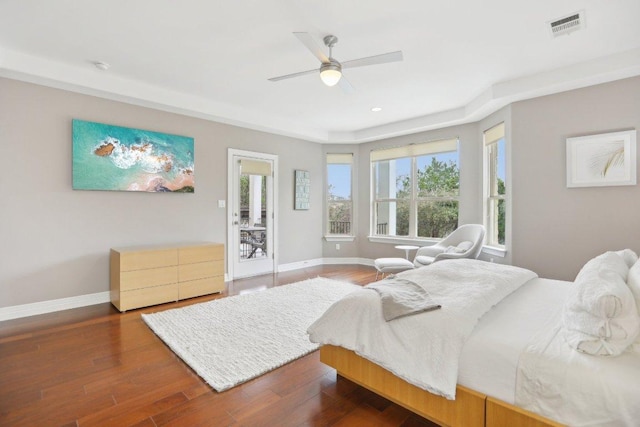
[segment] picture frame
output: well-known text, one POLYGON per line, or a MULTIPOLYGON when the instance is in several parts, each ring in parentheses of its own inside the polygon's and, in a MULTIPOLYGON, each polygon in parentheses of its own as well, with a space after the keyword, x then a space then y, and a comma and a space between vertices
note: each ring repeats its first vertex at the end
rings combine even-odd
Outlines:
POLYGON ((73 119, 72 124, 72 185, 74 190, 86 190, 191 193, 195 193, 194 162, 194 138, 148 130, 73 119))
POLYGON ((637 181, 636 176, 637 149, 636 144, 636 130, 623 131, 567 138, 566 143, 567 188, 584 187, 595 187, 636 185, 637 181))
POLYGON ((294 210, 310 210, 310 175, 309 171, 301 170, 295 170, 294 175, 294 183, 295 187, 294 194, 294 210))

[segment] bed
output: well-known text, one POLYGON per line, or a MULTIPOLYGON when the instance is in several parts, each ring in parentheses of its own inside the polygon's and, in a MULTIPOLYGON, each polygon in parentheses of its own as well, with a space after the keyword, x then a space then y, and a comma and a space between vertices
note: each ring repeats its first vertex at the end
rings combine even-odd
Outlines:
MULTIPOLYGON (((444 262, 398 274, 397 278, 421 282, 435 301, 444 301, 442 310, 423 312, 385 322, 380 306, 379 296, 370 290, 360 290, 335 304, 309 330, 311 340, 321 344, 320 355, 322 362, 336 369, 339 374, 441 425, 462 426, 525 426, 596 425, 617 426, 634 425, 640 417, 640 396, 636 391, 640 382, 640 350, 632 344, 616 357, 601 357, 577 351, 566 344, 563 334, 567 302, 576 296, 574 283, 540 278, 527 270, 470 260, 444 262), (476 312, 463 304, 462 310, 470 313, 472 329, 464 339, 455 364, 454 392, 431 374, 423 375, 421 371, 432 369, 430 359, 404 369, 404 365, 414 363, 406 357, 416 357, 413 347, 424 355, 425 348, 447 346, 421 332, 405 335, 404 329, 414 328, 413 324, 432 324, 441 329, 441 321, 451 322, 445 312, 449 300, 433 282, 451 279, 460 283, 460 289, 470 286, 473 274, 477 269, 488 270, 488 282, 514 272, 515 284, 499 283, 498 295, 489 297, 488 309, 476 312), (384 358, 386 353, 401 361, 399 366, 384 358), (383 350, 371 349, 381 343, 383 350), (430 344, 421 346, 426 337, 430 344)), ((632 320, 640 326, 640 319, 634 302, 632 320)), ((445 332, 453 341, 461 339, 456 333, 445 332)), ((636 258, 624 261, 627 266, 634 265, 636 258)), ((471 289, 472 298, 481 298, 471 289)), ((437 369, 447 370, 436 361, 437 369)), ((423 359, 437 358, 433 353, 423 359)))

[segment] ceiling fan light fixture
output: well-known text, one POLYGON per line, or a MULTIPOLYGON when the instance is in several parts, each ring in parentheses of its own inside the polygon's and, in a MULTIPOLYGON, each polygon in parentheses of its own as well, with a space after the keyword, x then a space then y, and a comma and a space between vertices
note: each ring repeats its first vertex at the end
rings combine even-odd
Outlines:
POLYGON ((320 69, 320 77, 322 81, 325 85, 330 87, 336 85, 339 81, 342 75, 341 71, 341 67, 339 63, 333 61, 328 63, 323 64, 320 69))

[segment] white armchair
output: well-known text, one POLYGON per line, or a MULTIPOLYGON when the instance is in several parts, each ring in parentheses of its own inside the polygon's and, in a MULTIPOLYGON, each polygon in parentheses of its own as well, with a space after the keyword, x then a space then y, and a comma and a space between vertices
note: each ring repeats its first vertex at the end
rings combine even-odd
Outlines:
POLYGON ((419 267, 424 266, 443 259, 477 258, 481 252, 485 233, 485 229, 483 225, 479 224, 467 224, 459 227, 447 236, 441 241, 431 246, 421 247, 416 253, 414 260, 414 266, 419 267))

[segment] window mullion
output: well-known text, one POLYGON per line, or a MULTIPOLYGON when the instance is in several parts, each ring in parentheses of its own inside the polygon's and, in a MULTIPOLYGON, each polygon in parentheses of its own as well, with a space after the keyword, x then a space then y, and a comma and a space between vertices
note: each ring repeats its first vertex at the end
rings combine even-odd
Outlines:
POLYGON ((409 237, 417 237, 417 224, 418 220, 417 215, 418 208, 417 199, 418 184, 417 173, 417 158, 412 156, 411 161, 411 174, 410 178, 411 188, 410 196, 409 219, 409 237))

